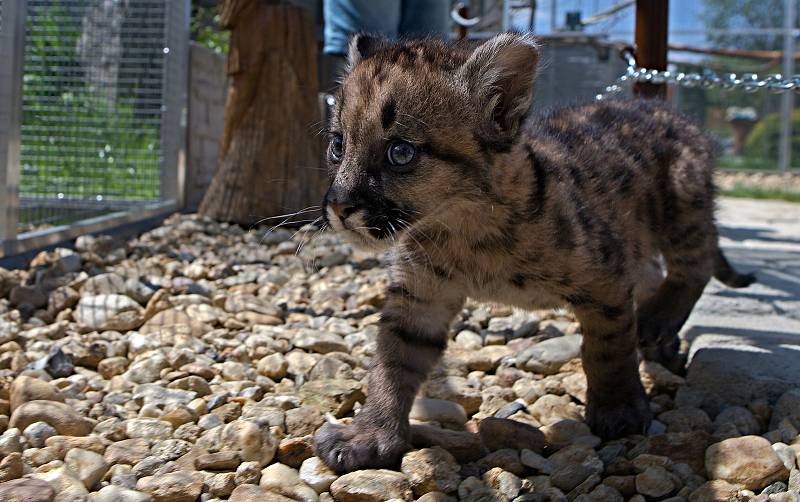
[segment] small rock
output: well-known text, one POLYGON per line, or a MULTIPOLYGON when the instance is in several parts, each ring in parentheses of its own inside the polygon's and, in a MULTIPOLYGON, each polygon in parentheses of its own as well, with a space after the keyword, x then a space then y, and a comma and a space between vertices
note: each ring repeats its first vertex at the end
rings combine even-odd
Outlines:
POLYGON ((236 487, 235 480, 235 474, 232 472, 215 473, 210 479, 206 479, 205 486, 210 494, 219 497, 228 497, 236 487))
POLYGON ((57 496, 56 501, 65 501, 81 500, 90 494, 81 481, 74 477, 73 472, 63 465, 49 470, 37 472, 31 475, 35 479, 39 479, 47 482, 54 490, 57 496))
POLYGON ((85 328, 90 330, 105 331, 111 330, 124 331, 135 329, 141 326, 144 322, 143 309, 137 302, 128 296, 117 294, 83 296, 79 302, 74 313, 75 320, 85 328))
POLYGON ((746 436, 738 438, 731 438, 712 445, 706 450, 705 464, 709 479, 722 480, 741 485, 750 490, 760 489, 775 481, 787 479, 789 473, 782 461, 771 447, 770 442, 760 436, 746 436))
POLYGON ((523 486, 523 481, 517 476, 511 473, 498 468, 493 468, 483 474, 483 479, 487 486, 496 490, 508 499, 512 499, 516 498, 523 486))
POLYGON ((494 467, 499 467, 506 471, 508 471, 521 476, 524 472, 524 466, 521 464, 518 451, 511 449, 502 449, 490 453, 479 460, 477 464, 481 467, 488 470, 494 467))
POLYGON ((13 427, 6 430, 0 437, 0 454, 7 455, 14 453, 18 453, 22 452, 22 436, 18 428, 13 427))
POLYGON ((231 494, 227 502, 295 502, 295 500, 272 492, 266 491, 256 485, 245 484, 237 487, 231 494))
POLYGON ((725 502, 735 495, 744 486, 737 484, 733 484, 721 479, 717 479, 705 483, 692 492, 689 497, 689 502, 725 502))
POLYGON ((259 360, 256 366, 258 373, 272 379, 277 381, 285 377, 289 366, 283 354, 277 353, 263 357, 261 360, 259 360))
POLYGON ((0 483, 2 483, 20 478, 23 474, 24 470, 24 465, 21 454, 17 452, 11 452, 4 457, 0 462, 0 483))
POLYGON ((136 490, 150 494, 153 498, 154 502, 195 502, 200 495, 204 483, 203 476, 198 473, 193 473, 182 471, 178 471, 170 473, 144 477, 137 481, 136 490))
POLYGON ((239 453, 235 451, 221 451, 221 452, 205 454, 198 456, 195 460, 195 465, 198 470, 231 470, 236 468, 241 462, 241 457, 239 453))
POLYGON ((14 427, 22 429, 35 422, 45 422, 52 426, 59 434, 69 436, 84 436, 89 434, 94 426, 92 422, 79 414, 73 407, 57 401, 33 400, 20 405, 14 411, 9 422, 9 427, 14 427))
POLYGON ((40 400, 64 402, 64 397, 62 393, 55 388, 49 383, 39 379, 21 375, 14 379, 10 389, 10 408, 12 412, 21 405, 29 401, 40 400))
POLYGON ((342 337, 333 333, 321 331, 307 330, 302 330, 291 340, 294 346, 310 351, 323 354, 331 352, 348 352, 349 348, 342 337))
POLYGON ((523 351, 517 355, 516 361, 517 367, 525 370, 548 375, 557 373, 565 363, 580 356, 580 349, 583 338, 579 335, 573 335, 554 338, 542 341, 523 351))
POLYGON ((527 449, 522 449, 520 456, 520 460, 522 464, 533 469, 538 472, 545 474, 551 474, 554 467, 550 461, 538 453, 527 449))
POLYGON ((486 451, 478 434, 464 431, 453 431, 426 425, 411 425, 411 440, 413 447, 422 448, 438 446, 445 450, 455 457, 460 462, 467 462, 475 460, 482 457, 486 451))
POLYGON ((149 455, 150 450, 150 446, 147 440, 139 438, 127 439, 116 442, 110 445, 106 450, 104 454, 105 459, 110 465, 121 464, 134 465, 149 455))
POLYGON ((172 434, 173 429, 171 423, 159 419, 151 418, 137 418, 126 421, 126 434, 130 439, 139 438, 154 440, 161 440, 168 439, 172 434))
POLYGON ((636 488, 639 493, 650 497, 659 498, 667 496, 676 488, 670 475, 664 468, 656 466, 652 466, 636 476, 636 488))
POLYGON ((45 446, 45 440, 58 434, 58 432, 51 426, 45 422, 35 422, 24 428, 23 435, 27 441, 29 446, 35 448, 41 448, 45 446))
POLYGON ((544 434, 536 428, 524 423, 508 419, 494 418, 490 417, 482 420, 479 425, 479 433, 484 445, 491 451, 499 450, 505 448, 522 449, 526 449, 538 452, 543 450, 545 441, 544 434))
POLYGON ((312 457, 305 460, 300 467, 299 472, 299 478, 318 493, 327 492, 331 485, 339 476, 327 467, 318 457, 312 457))
POLYGON ((796 428, 800 429, 800 388, 796 388, 788 391, 781 395, 774 407, 769 426, 771 430, 778 429, 780 422, 787 418, 796 428))
POLYGON ((415 495, 420 496, 433 491, 448 493, 456 491, 460 482, 459 472, 461 468, 451 454, 439 447, 426 448, 408 453, 402 458, 401 470, 408 478, 415 495))
POLYGON ((425 422, 437 422, 443 424, 460 427, 464 425, 467 421, 466 413, 460 404, 446 400, 417 397, 414 402, 410 414, 410 419, 425 422))
POLYGON ((252 484, 254 485, 259 483, 261 475, 261 469, 258 462, 242 462, 237 468, 235 474, 235 482, 237 485, 252 484))
POLYGON ((332 413, 335 417, 340 418, 351 411, 356 402, 362 402, 365 398, 361 383, 355 380, 321 379, 308 382, 300 388, 300 396, 304 403, 311 406, 316 406, 320 411, 332 413))
POLYGON ((460 404, 468 415, 473 414, 479 410, 482 402, 482 397, 479 390, 471 386, 467 379, 459 376, 448 376, 446 377, 434 378, 427 382, 424 392, 427 397, 450 401, 460 404))
POLYGON ((658 419, 667 426, 667 432, 690 432, 696 430, 702 430, 707 432, 711 432, 712 426, 711 420, 705 412, 697 408, 682 407, 659 414, 658 419))
POLYGON ((481 348, 476 351, 472 351, 469 355, 466 361, 468 369, 479 371, 495 371, 503 358, 511 355, 511 349, 504 345, 490 345, 481 348))
POLYGON ((68 451, 64 459, 65 464, 76 476, 84 485, 89 490, 98 483, 106 473, 109 467, 103 456, 91 451, 79 449, 75 448, 68 451))
POLYGON ((397 499, 407 501, 413 500, 413 496, 409 481, 404 474, 382 469, 380 470, 364 470, 352 472, 337 479, 331 486, 331 493, 335 500, 367 502, 382 502, 392 499, 397 499))
POLYGON ((55 491, 47 481, 36 479, 18 479, 16 480, 0 483, 0 500, 7 502, 53 502, 55 495, 55 491))
POLYGON ((149 494, 113 485, 108 485, 103 488, 93 495, 92 502, 152 502, 153 498, 149 494))

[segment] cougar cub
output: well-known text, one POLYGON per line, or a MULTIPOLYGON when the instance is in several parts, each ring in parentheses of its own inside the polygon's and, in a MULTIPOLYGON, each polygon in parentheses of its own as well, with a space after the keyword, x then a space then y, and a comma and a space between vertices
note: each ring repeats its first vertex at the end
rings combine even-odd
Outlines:
POLYGON ((396 465, 408 447, 408 416, 415 394, 447 345, 448 326, 467 297, 528 308, 569 306, 581 324, 583 365, 588 381, 587 420, 595 434, 607 438, 645 431, 652 417, 638 373, 638 347, 645 357, 669 364, 678 353, 678 332, 712 275, 734 288, 748 285, 753 279, 735 272, 720 252, 715 224, 712 145, 695 125, 653 102, 607 102, 561 109, 544 116, 527 118, 539 53, 533 39, 525 35, 500 34, 471 51, 432 40, 395 43, 361 34, 351 42, 348 73, 343 81, 331 122, 328 155, 332 184, 322 204, 328 224, 358 245, 391 248, 391 281, 381 319, 377 350, 370 370, 368 400, 350 425, 325 424, 315 435, 315 452, 335 471, 396 465), (656 293, 638 304, 634 301, 639 272, 660 255, 668 272, 656 293))

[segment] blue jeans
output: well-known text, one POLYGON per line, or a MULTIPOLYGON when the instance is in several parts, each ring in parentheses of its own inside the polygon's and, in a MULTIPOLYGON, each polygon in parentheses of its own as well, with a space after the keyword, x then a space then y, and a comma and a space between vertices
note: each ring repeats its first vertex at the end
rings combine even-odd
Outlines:
POLYGON ((324 35, 325 39, 324 52, 328 54, 346 55, 348 43, 352 35, 359 32, 382 34, 389 38, 408 37, 440 36, 446 34, 450 27, 449 9, 450 0, 324 0, 324 18, 325 22, 324 35))

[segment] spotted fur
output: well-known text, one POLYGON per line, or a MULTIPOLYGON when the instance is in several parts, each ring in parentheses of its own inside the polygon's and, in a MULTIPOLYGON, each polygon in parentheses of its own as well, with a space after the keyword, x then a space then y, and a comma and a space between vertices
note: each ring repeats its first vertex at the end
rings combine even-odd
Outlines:
POLYGON ((350 69, 341 86, 330 129, 341 148, 328 155, 332 184, 324 202, 324 213, 330 225, 358 244, 391 248, 391 275, 374 364, 370 372, 368 401, 350 426, 327 424, 315 434, 316 452, 337 471, 396 465, 408 446, 408 415, 414 396, 446 346, 448 326, 467 296, 527 308, 569 306, 581 322, 584 339, 582 358, 588 381, 587 420, 596 434, 606 438, 645 431, 651 414, 637 370, 638 353, 670 365, 677 355, 677 334, 712 274, 732 286, 745 286, 754 279, 735 273, 719 250, 715 223, 712 144, 695 125, 653 101, 607 102, 568 108, 526 119, 539 55, 534 41, 526 36, 502 33, 473 50, 433 40, 395 43, 362 35, 351 44, 350 69), (398 140, 410 143, 417 150, 411 164, 399 168, 387 160, 387 149, 398 140), (662 258, 668 273, 647 295, 640 291, 642 273, 662 258))

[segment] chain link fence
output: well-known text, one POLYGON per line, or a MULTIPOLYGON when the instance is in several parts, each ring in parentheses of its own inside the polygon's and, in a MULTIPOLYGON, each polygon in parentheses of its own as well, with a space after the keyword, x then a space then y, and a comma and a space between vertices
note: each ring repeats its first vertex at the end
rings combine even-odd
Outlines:
POLYGON ((76 233, 152 215, 178 206, 180 173, 184 138, 189 18, 189 0, 0 0, 2 44, 0 59, 17 62, 5 73, 0 72, 0 88, 17 88, 2 100, 17 116, 0 133, 0 144, 13 153, 0 157, 0 169, 19 182, 2 203, 6 221, 3 238, 6 253, 69 238, 76 233))

